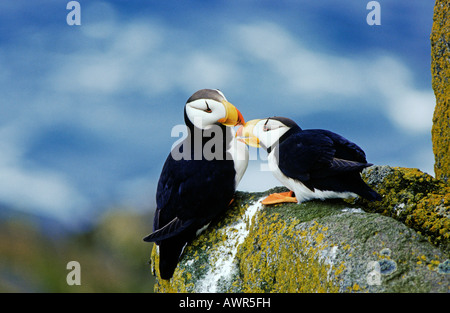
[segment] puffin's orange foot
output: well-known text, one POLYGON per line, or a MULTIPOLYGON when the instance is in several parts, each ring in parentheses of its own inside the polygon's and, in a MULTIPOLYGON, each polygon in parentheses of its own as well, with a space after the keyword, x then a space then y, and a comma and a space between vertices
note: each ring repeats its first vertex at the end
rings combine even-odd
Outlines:
POLYGON ((292 196, 295 194, 291 191, 287 192, 277 193, 271 194, 263 200, 260 202, 264 205, 269 205, 281 203, 297 203, 297 198, 292 196))

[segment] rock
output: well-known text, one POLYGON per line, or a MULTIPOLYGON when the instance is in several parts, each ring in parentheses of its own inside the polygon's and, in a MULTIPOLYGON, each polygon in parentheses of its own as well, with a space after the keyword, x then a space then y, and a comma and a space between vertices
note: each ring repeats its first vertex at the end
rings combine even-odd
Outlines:
POLYGON ((383 166, 373 166, 363 171, 363 176, 369 185, 375 189, 384 199, 380 202, 369 202, 362 200, 355 202, 365 207, 368 212, 376 212, 393 218, 405 224, 424 236, 433 244, 439 246, 448 253, 450 250, 450 186, 417 169, 383 166))
MULTIPOLYGON (((160 279, 158 275, 158 252, 156 246, 152 254, 152 268, 158 279, 154 291, 161 292, 450 292, 450 266, 449 255, 441 243, 434 246, 426 237, 406 225, 409 216, 415 216, 412 202, 415 198, 424 200, 428 194, 439 195, 439 183, 420 172, 413 170, 411 176, 406 169, 383 167, 373 167, 365 173, 365 180, 374 186, 384 197, 378 208, 360 200, 343 200, 311 201, 300 204, 283 204, 272 206, 262 206, 259 201, 271 192, 286 191, 282 186, 263 193, 251 193, 237 192, 235 200, 225 216, 211 224, 206 231, 186 247, 173 278, 169 281, 160 279), (388 180, 393 177, 400 178, 390 187, 388 180), (405 181, 418 179, 415 188, 405 181), (405 195, 395 199, 393 194, 397 191, 405 195), (389 203, 388 199, 395 201, 400 199, 404 202, 389 203), (399 214, 400 218, 394 218, 401 209, 406 209, 399 214), (397 188, 392 192, 384 188, 397 188)), ((442 210, 448 213, 448 206, 442 210)))
POLYGON ((435 169, 436 177, 449 183, 450 173, 450 80, 450 9, 448 0, 436 0, 435 4, 432 30, 430 38, 431 40, 431 54, 432 62, 431 66, 432 78, 432 84, 436 98, 436 105, 433 118, 432 137, 433 149, 435 156, 435 169))

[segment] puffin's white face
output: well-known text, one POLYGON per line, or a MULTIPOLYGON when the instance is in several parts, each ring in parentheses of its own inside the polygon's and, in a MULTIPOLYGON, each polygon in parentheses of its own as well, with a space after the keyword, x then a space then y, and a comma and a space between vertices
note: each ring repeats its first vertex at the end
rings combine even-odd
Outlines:
POLYGON ((242 141, 251 146, 260 147, 260 143, 263 147, 267 148, 271 147, 278 142, 281 137, 292 127, 285 124, 279 120, 270 118, 267 119, 255 119, 247 122, 244 127, 241 127, 238 131, 236 135, 242 141))
POLYGON ((208 94, 214 97, 195 99, 186 103, 186 114, 189 119, 197 128, 206 129, 217 123, 221 123, 227 126, 234 126, 238 124, 243 124, 244 120, 240 112, 230 103, 226 99, 222 92, 218 90, 208 90, 208 94))
POLYGON ((208 99, 200 99, 186 104, 186 112, 188 117, 193 124, 197 127, 202 129, 206 129, 207 127, 217 123, 217 121, 221 119, 226 118, 226 112, 224 104, 220 102, 214 100, 208 99))
POLYGON ((259 121, 255 126, 253 130, 254 134, 259 140, 262 145, 266 147, 270 147, 279 141, 280 137, 284 135, 288 131, 290 127, 287 126, 281 122, 277 120, 272 119, 264 119, 259 121))

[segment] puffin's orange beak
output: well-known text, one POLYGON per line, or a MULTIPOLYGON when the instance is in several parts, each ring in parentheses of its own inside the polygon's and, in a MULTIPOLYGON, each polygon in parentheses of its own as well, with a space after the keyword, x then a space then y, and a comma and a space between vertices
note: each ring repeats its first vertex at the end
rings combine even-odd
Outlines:
POLYGON ((224 105, 226 113, 226 117, 219 120, 217 121, 222 124, 228 126, 244 125, 245 122, 243 117, 239 110, 233 105, 229 102, 223 99, 222 104, 224 105))
POLYGON ((250 146, 260 148, 259 139, 254 135, 253 130, 254 126, 260 121, 262 120, 258 119, 255 119, 250 121, 249 121, 239 128, 236 133, 236 137, 237 137, 239 141, 243 142, 250 146))

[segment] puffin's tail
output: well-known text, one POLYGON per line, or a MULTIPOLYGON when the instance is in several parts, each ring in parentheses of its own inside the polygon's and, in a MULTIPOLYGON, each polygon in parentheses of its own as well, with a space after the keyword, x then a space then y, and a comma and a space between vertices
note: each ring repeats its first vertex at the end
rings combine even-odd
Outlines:
POLYGON ((343 183, 341 188, 347 189, 343 191, 350 191, 355 193, 369 201, 381 201, 382 197, 375 191, 365 183, 361 176, 359 172, 355 171, 348 173, 344 173, 343 175, 339 176, 343 183))
POLYGON ((174 272, 176 268, 181 254, 187 242, 184 238, 180 238, 180 236, 176 236, 171 238, 161 241, 159 245, 159 267, 160 277, 163 279, 168 280, 172 277, 174 272))
POLYGON ((364 185, 364 188, 359 192, 358 193, 359 195, 367 200, 372 201, 381 201, 382 199, 382 198, 377 192, 372 189, 366 184, 363 181, 364 185))

